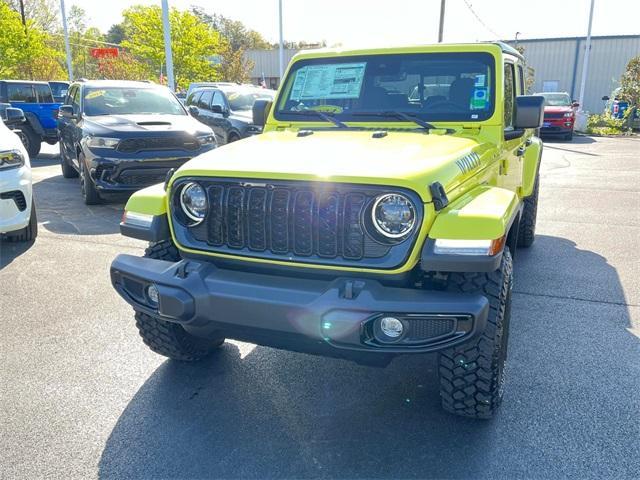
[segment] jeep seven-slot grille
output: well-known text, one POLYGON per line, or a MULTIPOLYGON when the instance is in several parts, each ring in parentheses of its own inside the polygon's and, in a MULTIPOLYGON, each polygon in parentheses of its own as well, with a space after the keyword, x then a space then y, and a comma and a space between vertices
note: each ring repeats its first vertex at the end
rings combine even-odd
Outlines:
POLYGON ((414 201, 419 222, 422 218, 422 205, 419 198, 412 192, 402 189, 366 185, 330 184, 311 182, 185 178, 172 186, 172 216, 176 238, 179 244, 190 249, 238 256, 320 264, 393 269, 405 261, 410 253, 420 226, 418 222, 413 233, 401 241, 389 242, 376 235, 371 222, 371 207, 375 198, 382 194, 400 190, 414 201), (195 180, 207 191, 208 213, 203 222, 194 226, 182 213, 180 202, 181 185, 195 180))
POLYGON ((365 206, 366 196, 361 193, 343 193, 296 188, 232 185, 213 185, 207 189, 210 208, 206 223, 207 233, 207 243, 215 247, 227 246, 233 249, 247 248, 255 252, 268 252, 278 255, 293 254, 297 256, 306 257, 314 255, 325 258, 342 257, 355 260, 363 258, 365 234, 360 221, 362 211, 365 206))

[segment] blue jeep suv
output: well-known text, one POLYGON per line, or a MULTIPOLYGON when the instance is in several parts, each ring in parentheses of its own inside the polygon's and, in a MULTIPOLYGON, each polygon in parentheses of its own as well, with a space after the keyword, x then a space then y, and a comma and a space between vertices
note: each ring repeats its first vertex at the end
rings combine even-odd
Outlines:
POLYGON ((57 117, 60 104, 54 101, 50 85, 46 82, 18 80, 0 80, 0 103, 9 103, 12 107, 19 108, 24 112, 26 121, 17 128, 16 132, 21 139, 31 159, 38 155, 43 141, 53 145, 58 141, 57 132, 57 117))

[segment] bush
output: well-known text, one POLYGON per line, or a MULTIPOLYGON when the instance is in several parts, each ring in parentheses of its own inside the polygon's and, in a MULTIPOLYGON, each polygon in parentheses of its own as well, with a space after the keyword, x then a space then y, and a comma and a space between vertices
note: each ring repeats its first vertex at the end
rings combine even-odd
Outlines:
MULTIPOLYGON (((587 124, 587 134, 606 135, 625 135, 630 133, 630 129, 628 127, 626 118, 618 119, 614 118, 607 112, 600 114, 593 114, 589 116, 587 124)), ((629 110, 625 113, 628 114, 629 110)))

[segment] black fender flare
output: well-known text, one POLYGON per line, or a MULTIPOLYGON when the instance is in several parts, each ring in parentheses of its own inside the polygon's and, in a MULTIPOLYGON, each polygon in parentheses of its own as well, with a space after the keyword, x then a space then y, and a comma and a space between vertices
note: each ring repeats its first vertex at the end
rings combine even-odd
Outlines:
POLYGON ((39 135, 44 135, 44 130, 37 116, 32 112, 24 112, 26 123, 39 135))

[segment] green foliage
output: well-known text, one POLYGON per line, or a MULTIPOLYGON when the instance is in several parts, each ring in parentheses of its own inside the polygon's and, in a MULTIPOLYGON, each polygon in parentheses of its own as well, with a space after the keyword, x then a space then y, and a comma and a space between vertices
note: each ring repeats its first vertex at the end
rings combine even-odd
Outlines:
POLYGON ((620 119, 614 118, 607 112, 604 113, 599 115, 597 114, 593 114, 589 116, 587 124, 587 129, 586 133, 598 135, 625 135, 629 130, 626 124, 628 119, 624 118, 620 119))
POLYGON ((630 106, 640 106, 640 55, 630 60, 620 80, 620 91, 618 95, 621 99, 629 103, 630 106))
MULTIPOLYGON (((59 2, 55 0, 24 0, 23 2, 26 20, 31 22, 32 26, 48 33, 57 32, 61 27, 59 16, 59 2)), ((20 0, 0 0, 7 3, 11 9, 20 14, 20 0)))
MULTIPOLYGON (((187 87, 191 81, 214 81, 220 78, 219 68, 212 65, 209 58, 220 53, 221 47, 220 34, 204 23, 192 13, 187 11, 182 11, 172 8, 170 12, 171 31, 174 71, 177 87, 187 87)), ((165 57, 162 26, 161 11, 160 6, 134 6, 124 11, 123 15, 124 19, 122 24, 125 35, 122 45, 134 56, 146 64, 149 72, 153 72, 152 76, 156 77, 165 62, 165 57)))
POLYGON ((27 20, 26 32, 22 24, 20 14, 16 12, 6 3, 2 2, 0 6, 0 60, 0 78, 20 78, 36 80, 48 80, 52 78, 59 78, 64 75, 59 63, 60 53, 47 44, 48 35, 31 20, 27 20))
POLYGON ((270 44, 264 39, 260 33, 247 28, 242 22, 233 20, 222 15, 214 14, 213 15, 206 13, 202 7, 192 6, 191 11, 195 16, 215 30, 219 32, 222 38, 226 40, 232 51, 256 49, 267 49, 271 48, 270 44))
POLYGON ((533 89, 535 82, 535 69, 527 64, 525 53, 525 47, 520 45, 515 47, 518 52, 524 56, 525 60, 524 59, 525 82, 525 94, 533 94, 533 89))

